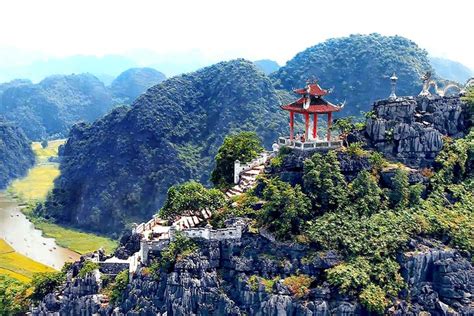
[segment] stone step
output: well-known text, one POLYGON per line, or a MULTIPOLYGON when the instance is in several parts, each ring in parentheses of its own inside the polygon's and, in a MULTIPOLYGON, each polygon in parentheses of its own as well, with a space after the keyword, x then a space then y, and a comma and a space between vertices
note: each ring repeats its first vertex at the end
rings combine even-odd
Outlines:
POLYGON ((243 192, 242 188, 238 185, 236 185, 230 189, 236 192, 241 192, 241 193, 243 192))
POLYGON ((248 175, 257 175, 261 173, 261 169, 251 169, 246 171, 245 171, 241 174, 248 175))
POLYGON ((252 176, 246 175, 245 174, 240 176, 241 180, 254 181, 256 180, 256 176, 252 176))

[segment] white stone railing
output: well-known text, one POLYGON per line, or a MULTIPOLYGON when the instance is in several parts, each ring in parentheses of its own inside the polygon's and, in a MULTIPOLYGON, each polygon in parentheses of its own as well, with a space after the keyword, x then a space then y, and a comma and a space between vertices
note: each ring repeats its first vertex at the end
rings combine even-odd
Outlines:
POLYGON ((149 230, 161 221, 157 214, 153 215, 152 219, 145 223, 142 223, 133 228, 132 229, 132 234, 140 234, 147 230, 149 230))
POLYGON ((338 139, 331 139, 330 141, 324 140, 309 140, 304 142, 296 140, 283 137, 279 137, 278 142, 279 146, 284 146, 301 150, 314 150, 321 149, 338 148, 343 145, 342 140, 338 139))
MULTIPOLYGON (((226 228, 220 229, 213 229, 205 227, 206 228, 191 228, 180 231, 189 238, 202 238, 208 240, 217 240, 236 239, 240 239, 242 236, 242 226, 237 226, 235 227, 226 228)), ((170 230, 170 239, 173 240, 176 230, 170 230)))
POLYGON ((239 184, 241 172, 242 173, 251 169, 257 166, 262 165, 266 163, 270 156, 269 152, 264 151, 263 153, 259 154, 259 156, 248 163, 244 164, 240 163, 241 162, 237 159, 234 163, 234 183, 239 184))

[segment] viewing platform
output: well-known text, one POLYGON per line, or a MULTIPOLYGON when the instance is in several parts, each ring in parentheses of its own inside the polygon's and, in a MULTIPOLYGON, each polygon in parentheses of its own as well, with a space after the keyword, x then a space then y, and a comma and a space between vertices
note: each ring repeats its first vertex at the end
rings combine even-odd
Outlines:
POLYGON ((292 139, 289 137, 279 137, 278 142, 279 147, 285 147, 299 150, 308 151, 326 151, 326 150, 339 148, 343 146, 342 140, 338 139, 324 140, 316 139, 312 139, 304 141, 292 139))

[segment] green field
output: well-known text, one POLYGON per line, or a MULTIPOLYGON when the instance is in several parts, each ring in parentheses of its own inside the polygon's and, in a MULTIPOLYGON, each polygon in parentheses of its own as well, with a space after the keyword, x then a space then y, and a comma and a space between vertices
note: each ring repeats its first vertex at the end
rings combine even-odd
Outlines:
POLYGON ((42 264, 35 261, 23 255, 18 253, 9 245, 2 239, 0 239, 0 274, 4 274, 19 280, 23 282, 29 282, 31 279, 34 273, 43 272, 51 272, 55 270, 42 264))
MULTIPOLYGON (((9 193, 23 202, 30 205, 34 205, 45 200, 49 191, 53 188, 53 181, 60 174, 57 163, 52 163, 48 162, 49 158, 57 156, 59 146, 65 142, 65 140, 49 141, 47 148, 43 148, 38 141, 31 144, 37 158, 37 164, 29 171, 27 176, 21 179, 15 180, 8 189, 9 193)), ((58 245, 72 250, 81 254, 87 253, 102 248, 109 254, 117 247, 117 242, 108 238, 61 226, 36 217, 32 212, 32 208, 26 208, 22 210, 34 224, 36 228, 42 230, 45 236, 55 238, 58 245)))
POLYGON ((90 253, 102 247, 108 254, 112 253, 117 246, 117 242, 111 239, 93 234, 89 233, 85 233, 78 230, 64 227, 42 219, 34 218, 30 218, 34 224, 36 228, 42 230, 44 235, 55 239, 58 245, 72 250, 80 254, 90 253))

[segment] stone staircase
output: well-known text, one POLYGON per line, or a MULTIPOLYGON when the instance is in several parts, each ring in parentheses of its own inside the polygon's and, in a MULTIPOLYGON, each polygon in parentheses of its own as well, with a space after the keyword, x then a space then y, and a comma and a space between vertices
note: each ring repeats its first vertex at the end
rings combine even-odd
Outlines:
POLYGON ((231 198, 238 196, 242 194, 248 190, 254 187, 257 181, 257 177, 264 172, 265 164, 261 164, 256 166, 251 169, 245 171, 240 174, 240 182, 225 192, 226 197, 230 199, 231 198))

